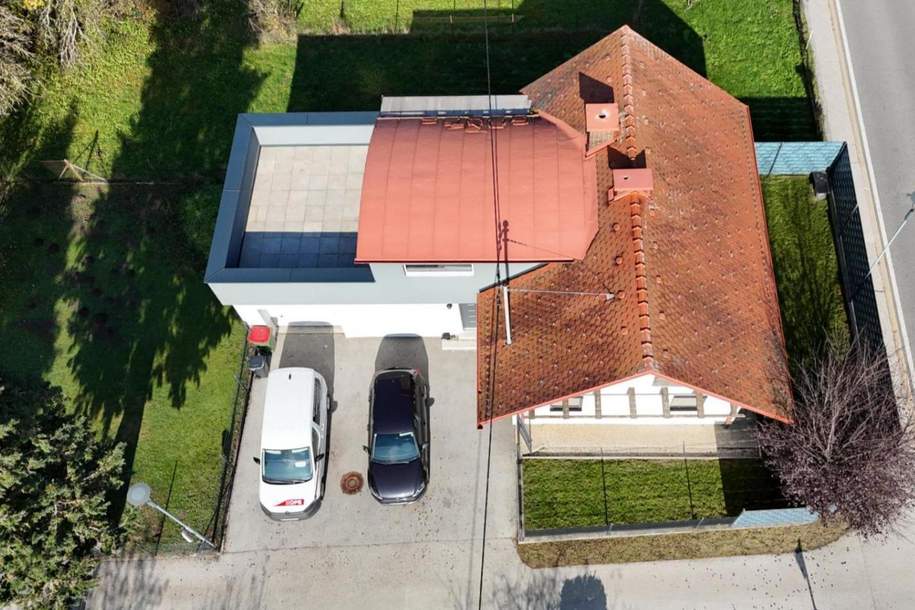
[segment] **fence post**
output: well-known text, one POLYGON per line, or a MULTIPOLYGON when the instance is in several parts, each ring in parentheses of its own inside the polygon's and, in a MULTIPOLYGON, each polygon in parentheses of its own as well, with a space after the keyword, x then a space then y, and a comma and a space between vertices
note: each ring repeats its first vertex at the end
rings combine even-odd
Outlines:
POLYGON ((602 495, 604 510, 605 526, 610 526, 608 508, 606 486, 606 479, 604 467, 604 460, 603 447, 600 450, 600 455, 602 491, 602 495))
POLYGON ((689 475, 688 467, 688 463, 686 455, 685 446, 685 440, 682 445, 684 467, 685 471, 687 485, 688 495, 690 510, 690 514, 693 520, 696 518, 692 496, 691 491, 691 483, 689 475))

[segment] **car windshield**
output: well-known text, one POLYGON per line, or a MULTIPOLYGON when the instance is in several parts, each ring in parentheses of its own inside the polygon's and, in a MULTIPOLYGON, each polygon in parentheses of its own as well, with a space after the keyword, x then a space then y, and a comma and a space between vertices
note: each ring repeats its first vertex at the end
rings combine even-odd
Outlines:
POLYGON ((412 461, 419 457, 419 453, 415 437, 412 432, 395 434, 376 434, 374 440, 374 445, 372 453, 372 462, 387 464, 404 463, 412 461))
POLYGON ((273 484, 288 484, 303 483, 312 479, 314 474, 310 448, 283 450, 264 450, 263 463, 263 482, 273 484))

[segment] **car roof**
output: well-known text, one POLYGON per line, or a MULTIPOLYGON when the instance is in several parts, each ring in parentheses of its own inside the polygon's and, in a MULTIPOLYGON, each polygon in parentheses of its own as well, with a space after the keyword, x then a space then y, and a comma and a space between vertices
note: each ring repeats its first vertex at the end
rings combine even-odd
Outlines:
POLYGON ((374 434, 396 434, 413 430, 413 404, 415 397, 414 375, 412 371, 406 370, 391 370, 377 373, 373 383, 373 402, 372 406, 373 430, 374 434))
POLYGON ((261 442, 262 449, 290 449, 311 446, 311 423, 314 413, 314 386, 316 382, 316 373, 312 368, 277 368, 269 373, 265 398, 261 442))

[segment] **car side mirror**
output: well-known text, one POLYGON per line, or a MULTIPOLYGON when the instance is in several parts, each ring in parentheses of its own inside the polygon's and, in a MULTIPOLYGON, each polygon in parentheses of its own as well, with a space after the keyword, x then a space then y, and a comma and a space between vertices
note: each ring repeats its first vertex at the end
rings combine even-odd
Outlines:
POLYGON ((254 463, 259 464, 261 463, 261 461, 259 457, 254 456, 253 459, 254 463))
POLYGON ((422 446, 423 450, 428 450, 430 445, 428 442, 424 442, 422 446))
POLYGON ((369 453, 369 449, 368 446, 364 445, 362 447, 365 452, 368 453, 369 453))
POLYGON ((432 397, 427 397, 425 402, 427 407, 431 407, 435 402, 435 399, 432 397))
POLYGON ((320 461, 324 459, 325 458, 325 454, 320 454, 315 457, 316 462, 317 461, 320 461))

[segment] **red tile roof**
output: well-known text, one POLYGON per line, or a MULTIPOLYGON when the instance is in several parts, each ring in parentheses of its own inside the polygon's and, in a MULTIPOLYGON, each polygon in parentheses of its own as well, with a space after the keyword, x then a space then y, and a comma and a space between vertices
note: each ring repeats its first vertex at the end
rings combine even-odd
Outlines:
POLYGON ((584 135, 548 117, 482 118, 381 118, 377 120, 370 142, 361 196, 356 262, 468 262, 497 260, 490 133, 496 140, 501 216, 515 242, 508 250, 511 261, 575 260, 583 257, 597 230, 596 166, 593 160, 583 162, 584 135))
POLYGON ((482 422, 582 393, 643 372, 653 372, 770 417, 786 420, 785 400, 790 394, 784 362, 784 344, 748 108, 625 26, 523 89, 535 107, 585 132, 584 102, 580 95, 596 82, 609 85, 622 117, 622 133, 610 148, 598 153, 599 231, 582 261, 550 264, 512 280, 511 309, 513 345, 505 346, 501 304, 494 289, 478 296, 478 420, 482 422), (652 190, 645 195, 630 193, 608 202, 614 168, 645 167, 651 170, 652 190), (608 301, 606 291, 617 295, 608 301))

